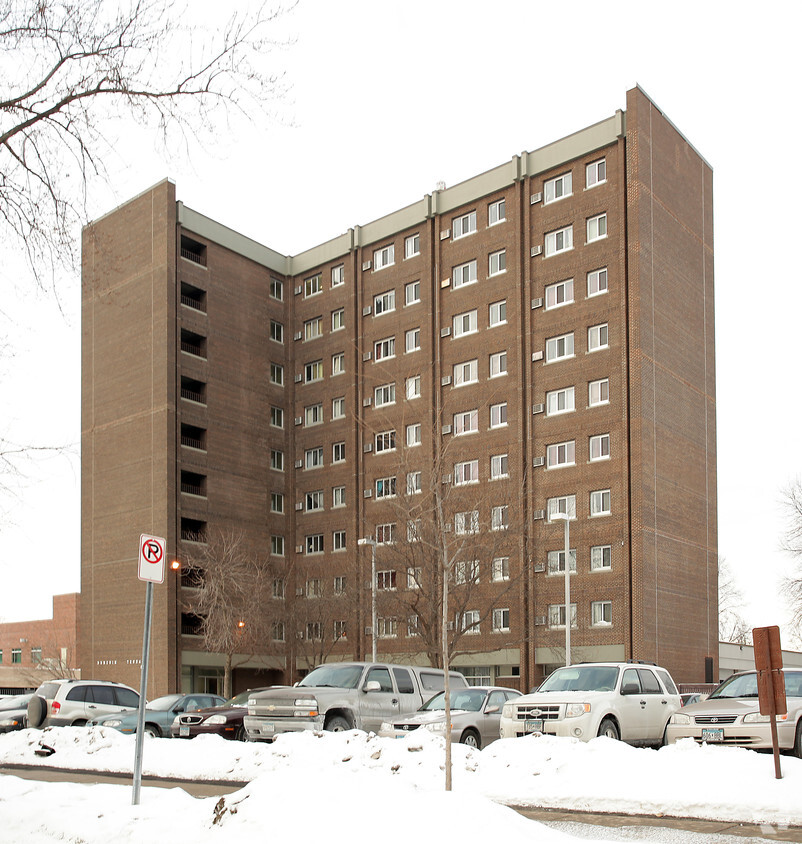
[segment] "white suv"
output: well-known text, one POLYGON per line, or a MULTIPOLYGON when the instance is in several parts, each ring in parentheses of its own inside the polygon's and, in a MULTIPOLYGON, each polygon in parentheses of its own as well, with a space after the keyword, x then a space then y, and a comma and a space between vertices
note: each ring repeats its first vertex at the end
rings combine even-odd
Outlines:
POLYGON ((122 684, 106 681, 94 681, 71 679, 56 679, 42 683, 28 703, 27 718, 29 727, 72 726, 83 726, 91 719, 139 707, 139 694, 131 688, 122 684))
POLYGON ((500 726, 501 738, 519 737, 534 733, 577 738, 584 741, 603 735, 632 744, 659 745, 663 743, 667 724, 673 713, 681 708, 680 695, 668 671, 653 664, 627 662, 623 663, 584 663, 557 669, 535 691, 504 704, 500 726))

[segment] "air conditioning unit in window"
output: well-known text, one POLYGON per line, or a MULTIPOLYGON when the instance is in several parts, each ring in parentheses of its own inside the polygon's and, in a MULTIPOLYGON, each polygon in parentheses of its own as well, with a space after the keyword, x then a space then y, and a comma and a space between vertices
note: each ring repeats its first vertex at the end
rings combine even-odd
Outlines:
POLYGON ((370 351, 363 353, 363 354, 362 358, 363 362, 370 361, 372 357, 372 353, 370 351))
POLYGON ((299 331, 294 334, 294 340, 297 341, 302 339, 302 332, 299 331))
POLYGON ((364 490, 363 491, 363 497, 366 498, 371 498, 372 496, 372 489, 366 489, 364 490))
MULTIPOLYGON (((304 639, 304 632, 302 631, 297 631, 297 639, 302 640, 304 639)), ((301 596, 303 595, 303 589, 298 590, 298 595, 301 596)))
POLYGON ((448 475, 443 475, 442 478, 442 483, 444 484, 450 484, 452 479, 450 474, 448 475))
POLYGON ((535 616, 534 622, 535 626, 545 626, 546 624, 546 616, 535 616))
POLYGON ((450 228, 442 230, 441 229, 440 235, 440 239, 443 240, 449 238, 451 234, 450 228))
POLYGON ((448 375, 441 377, 441 386, 447 386, 451 384, 452 382, 452 376, 448 375))
POLYGON ((451 280, 450 278, 446 278, 441 281, 441 288, 448 288, 451 284, 451 280))
MULTIPOLYGON (((365 636, 372 636, 372 629, 370 626, 366 626, 364 629, 365 636)), ((370 589, 370 584, 368 583, 366 587, 368 589, 370 589)))
POLYGON ((537 457, 533 458, 533 467, 540 467, 544 465, 545 463, 545 458, 541 456, 542 457, 537 457))
POLYGON ((539 414, 544 412, 545 408, 544 403, 533 405, 532 410, 533 415, 539 414))
POLYGON ((537 309, 543 306, 543 297, 539 297, 531 300, 531 309, 537 309))
POLYGON ((449 327, 445 327, 440 329, 440 336, 442 337, 446 337, 450 335, 451 333, 451 328, 449 327))
POLYGON ((367 316, 371 314, 372 312, 372 306, 369 305, 364 307, 363 308, 362 312, 363 316, 367 316))
POLYGON ((530 252, 530 256, 533 257, 539 256, 542 252, 542 245, 538 245, 531 247, 530 252))
POLYGON ((370 270, 373 263, 369 260, 362 263, 362 270, 365 271, 370 270))
POLYGON ((449 621, 448 623, 447 621, 447 628, 449 631, 453 631, 454 629, 454 623, 453 621, 449 621))
POLYGON ((541 520, 545 519, 545 514, 546 516, 545 510, 536 510, 533 514, 533 520, 541 520))
POLYGON ((443 435, 450 434, 452 431, 452 425, 448 424, 442 426, 442 433, 443 435))
POLYGON ((303 291, 303 285, 299 285, 294 288, 294 291, 295 295, 300 295, 303 291))
POLYGON ((297 383, 301 383, 303 379, 303 375, 299 373, 294 376, 294 382, 297 383))
POLYGON ((299 416, 294 418, 294 424, 297 425, 301 425, 303 421, 303 417, 299 416))
POLYGON ((536 192, 530 196, 530 204, 535 204, 541 201, 542 197, 542 193, 540 192, 536 192))
POLYGON ((364 453, 368 453, 372 452, 373 448, 373 447, 372 443, 366 443, 363 447, 363 451, 364 453))
POLYGON ((363 407, 367 407, 371 406, 373 400, 369 397, 363 399, 362 404, 363 407))
MULTIPOLYGON (((304 549, 304 545, 296 545, 295 548, 296 553, 303 553, 304 549)), ((301 589, 299 594, 303 594, 303 590, 301 589)))
POLYGON ((303 460, 301 459, 297 459, 294 464, 295 468, 302 468, 303 466, 303 460))
POLYGON ((536 563, 533 567, 533 571, 536 573, 540 573, 545 571, 545 565, 542 563, 536 563))
POLYGON ((542 350, 539 350, 532 353, 532 361, 534 362, 542 360, 544 355, 542 350))

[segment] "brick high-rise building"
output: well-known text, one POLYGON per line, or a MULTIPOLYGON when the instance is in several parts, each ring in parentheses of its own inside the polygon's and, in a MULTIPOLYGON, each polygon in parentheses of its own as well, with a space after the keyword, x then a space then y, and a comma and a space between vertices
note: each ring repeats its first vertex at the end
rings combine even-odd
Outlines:
MULTIPOLYGON (((144 594, 135 572, 139 533, 166 536, 169 553, 186 560, 218 529, 232 527, 288 577, 281 606, 296 605, 295 620, 237 671, 237 685, 290 681, 307 665, 301 641, 348 632, 330 651, 333 659, 370 655, 370 548, 357 548, 357 538, 387 540, 403 531, 389 499, 408 484, 442 482, 455 504, 454 532, 489 531, 508 519, 517 526, 505 555, 469 561, 478 605, 455 623, 479 624, 455 664, 473 676, 530 686, 564 657, 564 532, 551 513, 568 511, 577 571, 571 576, 573 658, 657 660, 686 683, 717 676, 717 559, 712 170, 640 88, 627 93, 627 110, 594 125, 289 258, 177 203, 174 184, 164 181, 85 228, 83 250, 82 586, 78 651, 83 675, 138 683, 144 594), (360 598, 332 617, 314 614, 346 580, 360 598)), ((185 609, 192 582, 174 578, 155 590, 150 694, 217 683, 223 658, 203 651, 185 609)), ((398 613, 379 617, 379 654, 409 658, 421 649, 412 618, 398 613)), ((399 594, 412 585, 404 568, 388 568, 389 551, 378 545, 378 589, 399 594)))

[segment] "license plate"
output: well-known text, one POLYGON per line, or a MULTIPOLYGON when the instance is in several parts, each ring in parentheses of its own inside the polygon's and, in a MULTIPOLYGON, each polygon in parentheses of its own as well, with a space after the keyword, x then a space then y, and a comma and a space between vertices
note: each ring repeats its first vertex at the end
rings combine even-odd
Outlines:
POLYGON ((524 723, 524 728, 525 732, 543 732, 543 719, 527 719, 524 723))
POLYGON ((724 739, 724 733, 723 728, 703 728, 701 732, 701 737, 702 741, 713 742, 722 742, 724 739))
POLYGON ((275 732, 275 728, 274 723, 270 722, 271 723, 265 723, 263 726, 263 731, 268 732, 275 732))
POLYGON ((190 735, 190 729, 188 725, 180 725, 179 730, 179 734, 182 738, 190 735))

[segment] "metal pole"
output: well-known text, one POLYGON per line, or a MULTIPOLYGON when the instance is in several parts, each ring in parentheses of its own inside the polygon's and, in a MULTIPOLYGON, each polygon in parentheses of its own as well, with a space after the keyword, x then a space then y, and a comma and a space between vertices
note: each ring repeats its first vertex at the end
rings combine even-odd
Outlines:
POLYGON ((566 652, 565 663, 566 667, 571 665, 571 635, 570 594, 570 555, 569 520, 567 512, 564 519, 564 542, 565 546, 564 551, 565 557, 564 561, 565 605, 565 650, 566 652))
POLYGON ((145 617, 144 624, 141 675, 140 694, 135 742, 135 752, 132 805, 139 805, 140 801, 143 741, 148 671, 152 608, 153 582, 149 580, 146 585, 145 617))
POLYGON ((374 664, 377 660, 377 595, 376 572, 376 563, 375 554, 376 542, 374 538, 371 542, 371 590, 372 612, 372 661, 374 664))

